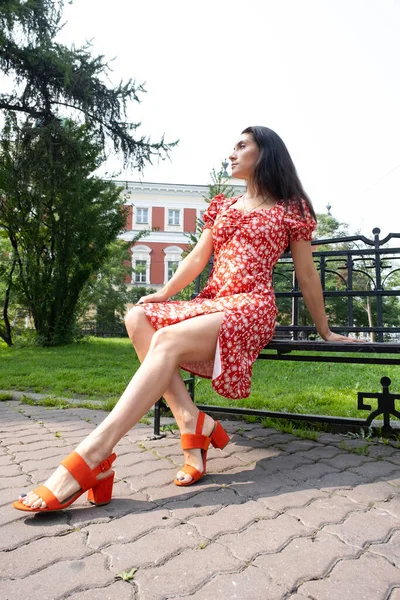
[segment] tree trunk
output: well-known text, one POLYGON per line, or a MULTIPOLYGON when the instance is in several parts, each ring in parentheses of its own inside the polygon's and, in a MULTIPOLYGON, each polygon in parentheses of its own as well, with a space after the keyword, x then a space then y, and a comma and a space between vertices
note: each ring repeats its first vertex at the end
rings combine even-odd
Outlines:
POLYGON ((10 299, 11 290, 13 282, 13 274, 16 264, 16 259, 14 256, 12 267, 9 275, 4 304, 3 311, 3 317, 5 328, 6 329, 0 328, 0 336, 5 342, 9 347, 14 343, 12 341, 11 326, 8 315, 8 310, 10 299))

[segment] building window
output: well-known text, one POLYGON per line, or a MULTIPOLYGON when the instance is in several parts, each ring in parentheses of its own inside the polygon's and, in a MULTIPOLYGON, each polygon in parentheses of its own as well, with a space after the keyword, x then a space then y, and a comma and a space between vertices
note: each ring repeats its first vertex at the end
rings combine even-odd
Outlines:
POLYGON ((148 224, 149 222, 149 209, 147 208, 136 208, 136 213, 135 211, 136 217, 136 224, 148 224))
POLYGON ((176 271, 179 265, 179 262, 177 261, 167 261, 167 279, 170 280, 176 271))
POLYGON ((150 284, 150 267, 151 257, 150 259, 151 250, 148 246, 142 245, 136 245, 131 248, 132 254, 132 273, 131 284, 150 284))
POLYGON ((180 210, 178 209, 169 209, 168 212, 168 225, 173 226, 179 226, 180 222, 180 210))
POLYGON ((135 261, 134 270, 134 277, 135 283, 146 283, 147 281, 147 261, 145 260, 137 260, 135 261))
POLYGON ((164 249, 165 256, 164 261, 165 266, 164 277, 164 283, 168 282, 174 274, 182 260, 182 254, 183 250, 176 246, 170 246, 164 249))

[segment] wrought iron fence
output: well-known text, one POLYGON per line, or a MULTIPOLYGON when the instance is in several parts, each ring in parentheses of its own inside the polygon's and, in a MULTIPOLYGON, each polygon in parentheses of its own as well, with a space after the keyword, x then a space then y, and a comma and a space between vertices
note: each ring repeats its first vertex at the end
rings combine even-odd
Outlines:
MULTIPOLYGON (((337 332, 354 334, 361 338, 379 342, 400 340, 400 246, 392 246, 393 241, 400 239, 400 233, 392 233, 381 239, 379 227, 372 230, 373 240, 361 235, 316 240, 312 241, 314 262, 319 273, 328 313, 337 311, 329 321, 336 324, 330 328, 337 332), (365 312, 364 319, 360 318, 360 310, 365 312), (342 308, 338 323, 338 307, 342 308), (391 301, 390 307, 384 305, 387 300, 391 301)), ((295 273, 291 253, 282 255, 273 272, 273 284, 279 312, 275 335, 278 338, 297 339, 307 339, 316 335, 316 327, 307 319, 301 293, 295 273)), ((196 281, 194 297, 200 292, 200 275, 196 281)), ((213 265, 212 258, 207 269, 209 273, 213 265)))

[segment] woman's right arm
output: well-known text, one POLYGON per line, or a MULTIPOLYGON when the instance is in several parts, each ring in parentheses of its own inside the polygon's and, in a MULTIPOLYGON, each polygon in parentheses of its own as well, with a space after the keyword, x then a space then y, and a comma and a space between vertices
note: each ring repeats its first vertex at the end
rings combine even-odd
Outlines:
POLYGON ((201 273, 208 263, 213 252, 212 229, 205 229, 194 249, 183 259, 173 276, 159 292, 142 297, 138 303, 164 302, 176 294, 188 285, 201 273))

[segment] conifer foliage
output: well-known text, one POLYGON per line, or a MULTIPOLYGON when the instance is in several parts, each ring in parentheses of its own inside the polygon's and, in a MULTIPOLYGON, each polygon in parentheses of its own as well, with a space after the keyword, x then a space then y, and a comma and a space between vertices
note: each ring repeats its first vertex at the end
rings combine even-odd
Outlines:
POLYGON ((5 232, 13 248, 8 256, 9 268, 5 264, 0 271, 3 278, 3 318, 4 326, 0 326, 0 336, 11 344, 10 328, 4 303, 6 296, 8 307, 15 283, 23 293, 41 343, 48 345, 67 343, 73 339, 77 304, 81 292, 90 276, 97 272, 108 255, 110 245, 117 237, 125 221, 119 190, 112 184, 95 177, 93 173, 111 152, 121 157, 121 166, 141 169, 155 157, 165 158, 173 146, 162 139, 158 143, 136 133, 140 124, 128 122, 126 111, 130 104, 137 102, 144 88, 130 79, 114 87, 107 82, 109 67, 103 56, 92 56, 90 43, 80 48, 66 46, 57 42, 57 35, 62 26, 63 1, 46 0, 3 0, 0 4, 0 69, 3 81, 0 98, 0 231, 5 232))

